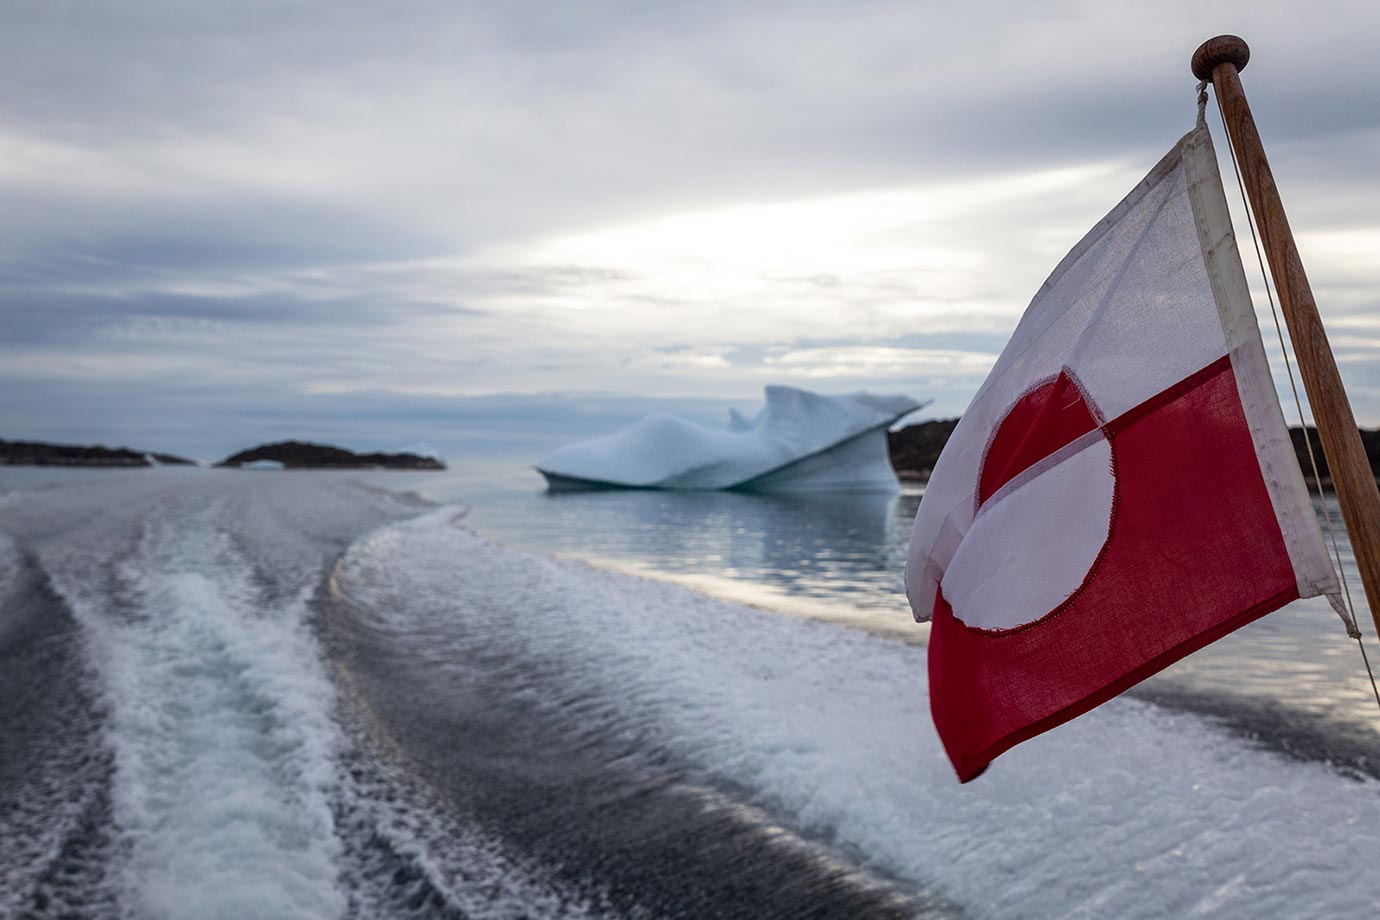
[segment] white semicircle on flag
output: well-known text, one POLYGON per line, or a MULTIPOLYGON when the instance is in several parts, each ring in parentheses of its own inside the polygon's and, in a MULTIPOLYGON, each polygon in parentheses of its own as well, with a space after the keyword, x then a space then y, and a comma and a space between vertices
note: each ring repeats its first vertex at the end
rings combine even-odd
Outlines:
POLYGON ((971 628, 998 631, 1026 626, 1050 615, 1082 587, 1110 536, 1116 489, 1110 442, 1099 429, 1070 444, 1068 454, 1062 451, 1008 483, 983 504, 943 576, 941 590, 955 617, 971 628))

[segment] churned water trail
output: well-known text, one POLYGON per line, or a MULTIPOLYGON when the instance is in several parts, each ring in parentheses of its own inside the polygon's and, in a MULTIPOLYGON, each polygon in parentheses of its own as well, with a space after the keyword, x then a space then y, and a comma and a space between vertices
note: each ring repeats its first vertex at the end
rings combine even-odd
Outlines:
POLYGON ((35 906, 58 915, 89 916, 88 907, 112 907, 105 884, 104 860, 108 847, 110 758, 101 737, 102 707, 86 666, 79 626, 55 596, 33 559, 9 536, 0 535, 0 917, 22 916, 25 909, 35 906))
POLYGON ((128 540, 110 557, 93 556, 91 544, 72 540, 53 546, 42 558, 54 587, 81 624, 107 712, 104 737, 113 759, 111 876, 123 911, 131 916, 164 917, 189 916, 337 917, 347 905, 337 877, 340 845, 335 835, 331 802, 338 733, 331 715, 333 696, 306 621, 306 603, 316 580, 309 569, 296 592, 270 598, 218 519, 226 511, 221 503, 167 497, 128 522, 128 540))
MULTIPOLYGON (((1360 859, 1380 842, 1380 786, 1365 769, 1339 770, 1326 760, 1353 742, 1314 718, 1329 704, 1320 694, 1291 709, 1297 732, 1234 704, 1207 669, 1193 676, 1200 695, 1157 705, 1123 697, 1008 754, 974 785, 957 785, 929 724, 922 646, 832 623, 771 613, 674 585, 511 548, 468 529, 493 517, 362 487, 349 475, 161 471, 92 478, 11 494, 0 512, 0 916, 95 918, 337 917, 350 918, 1161 916, 1369 917, 1380 888, 1360 859)), ((693 546, 739 563, 728 579, 788 559, 843 527, 842 550, 823 560, 864 588, 882 569, 864 561, 877 536, 864 509, 825 503, 832 522, 791 543, 799 503, 769 503, 757 532, 742 517, 756 507, 731 499, 692 509, 682 500, 639 506, 641 532, 655 535, 665 516, 664 548, 693 546)), ((1287 665, 1293 625, 1252 639, 1287 665)), ((811 594, 830 580, 822 571, 806 580, 811 594)))
POLYGON ((135 552, 118 565, 113 585, 130 606, 126 616, 112 619, 94 615, 78 590, 68 595, 75 609, 84 612, 111 704, 110 737, 116 764, 115 819, 127 848, 123 877, 136 912, 154 916, 251 914, 257 916, 337 917, 346 905, 336 877, 339 854, 330 801, 337 733, 331 717, 332 694, 304 620, 310 585, 277 603, 267 603, 255 584, 253 570, 214 523, 214 508, 201 513, 147 524, 135 552))
POLYGON ((553 894, 491 840, 444 815, 444 804, 350 730, 313 629, 313 601, 332 560, 359 533, 386 520, 415 514, 416 505, 335 480, 283 482, 184 477, 84 484, 8 502, 6 525, 25 538, 0 535, 0 665, 0 815, 5 847, 0 870, 0 916, 175 918, 458 917, 580 916, 588 913, 578 900, 553 894))
POLYGON ((483 686, 492 663, 483 653, 439 662, 391 618, 426 615, 406 584, 388 614, 330 587, 334 562, 364 534, 364 546, 391 539, 386 523, 416 515, 418 503, 358 487, 342 478, 189 474, 83 482, 28 494, 0 514, 5 596, 25 598, 0 618, 0 648, 30 691, 0 699, 0 826, 14 837, 0 880, 0 904, 20 917, 325 917, 507 918, 657 916, 949 916, 939 900, 863 870, 821 841, 805 838, 740 798, 699 782, 667 750, 640 750, 616 724, 596 733, 531 709, 534 663, 510 658, 505 680, 483 686))
MULTIPOLYGON (((443 583, 413 583, 418 568, 393 569, 417 548, 410 528, 384 528, 356 544, 336 568, 325 632, 355 719, 396 749, 396 755, 473 823, 543 865, 558 886, 622 915, 664 917, 952 917, 961 911, 926 889, 871 872, 823 841, 788 828, 748 800, 707 783, 692 761, 647 737, 637 721, 620 722, 600 698, 557 685, 550 661, 521 652, 522 636, 538 622, 525 623, 527 595, 515 595, 502 609, 473 607, 469 565, 487 560, 461 557, 443 583), (512 618, 509 643, 491 641, 493 617, 512 618)), ((448 523, 457 513, 448 508, 439 519, 448 523)))
POLYGON ((688 765, 684 775, 768 816, 789 833, 828 844, 875 878, 893 879, 895 889, 940 898, 985 916, 1364 916, 1380 899, 1380 882, 1358 869, 1357 854, 1380 843, 1380 783, 1345 778, 1323 764, 1285 760, 1187 714, 1124 698, 1016 750, 976 784, 957 786, 929 725, 921 649, 828 624, 790 619, 710 599, 672 584, 616 575, 507 549, 455 525, 454 511, 442 511, 381 530, 353 547, 340 566, 337 581, 380 632, 392 632, 451 693, 476 693, 495 687, 526 702, 533 720, 547 720, 598 746, 610 735, 625 738, 629 748, 688 765))
MULTIPOLYGON (((515 464, 458 469, 435 475, 406 474, 373 480, 382 487, 414 488, 435 501, 462 501, 471 507, 466 525, 502 543, 539 554, 579 559, 604 568, 679 582, 706 594, 783 613, 827 620, 922 645, 929 627, 912 622, 902 581, 910 530, 924 487, 908 484, 901 494, 771 494, 628 491, 547 493, 538 475, 515 464)), ((1342 763, 1359 773, 1380 778, 1380 716, 1358 652, 1324 598, 1298 601, 1229 635, 1131 690, 1133 696, 1208 716, 1293 757, 1342 763)), ((1339 533, 1343 562, 1356 584, 1354 561, 1345 537, 1339 533)), ((1335 497, 1328 497, 1332 518, 1336 519, 1335 497)))

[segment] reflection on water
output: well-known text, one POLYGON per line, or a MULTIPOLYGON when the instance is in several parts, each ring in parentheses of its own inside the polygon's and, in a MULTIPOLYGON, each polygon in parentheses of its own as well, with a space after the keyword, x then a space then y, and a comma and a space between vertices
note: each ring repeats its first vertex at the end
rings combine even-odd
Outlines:
POLYGON ((600 565, 685 581, 720 595, 764 606, 837 619, 865 619, 869 628, 917 632, 910 620, 902 583, 909 527, 920 497, 918 490, 897 495, 869 493, 816 493, 805 495, 769 495, 727 492, 594 491, 560 492, 491 490, 472 502, 469 522, 481 532, 514 545, 581 558, 600 565))
POLYGON ((546 517, 571 536, 563 549, 576 554, 644 561, 664 572, 752 582, 769 594, 774 591, 787 597, 822 602, 846 599, 861 609, 896 613, 904 603, 900 596, 905 543, 895 531, 908 529, 906 510, 913 514, 918 497, 866 494, 792 496, 725 493, 620 493, 548 495, 546 517))
MULTIPOLYGON (((445 478, 419 479, 418 488, 431 499, 470 503, 469 524, 496 540, 540 552, 577 556, 600 565, 683 581, 712 594, 793 613, 832 619, 922 642, 927 632, 912 622, 904 596, 903 575, 909 531, 923 491, 911 488, 899 495, 815 494, 792 496, 705 492, 618 491, 546 493, 534 474, 467 481, 448 473, 445 478)), ((1224 717, 1275 743, 1282 732, 1293 739, 1286 747, 1346 761, 1368 760, 1372 771, 1380 769, 1380 717, 1357 647, 1324 598, 1301 600, 1246 627, 1182 661, 1143 685, 1138 693, 1224 717)), ((1375 642, 1358 577, 1334 499, 1328 499, 1353 596, 1361 603, 1361 628, 1375 642)))

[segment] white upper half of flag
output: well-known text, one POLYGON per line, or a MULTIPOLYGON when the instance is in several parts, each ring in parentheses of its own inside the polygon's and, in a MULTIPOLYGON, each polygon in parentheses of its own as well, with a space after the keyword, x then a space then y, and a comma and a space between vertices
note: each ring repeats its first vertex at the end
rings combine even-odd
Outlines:
POLYGON ((1303 596, 1336 593, 1337 585, 1295 457, 1270 374, 1231 225, 1210 136, 1201 122, 1068 254, 1037 293, 995 365, 956 428, 934 470, 915 519, 906 574, 907 592, 917 619, 929 619, 941 581, 953 569, 944 596, 962 590, 997 612, 995 621, 975 624, 1000 629, 1027 622, 1020 610, 1036 610, 1076 589, 1107 533, 1107 503, 1113 499, 1096 431, 1001 489, 1011 500, 979 503, 978 486, 987 449, 1007 413, 1025 395, 1063 374, 1073 382, 1098 425, 1106 424, 1228 355, 1259 464, 1303 596), (1052 532, 1066 545, 1047 547, 1052 532))

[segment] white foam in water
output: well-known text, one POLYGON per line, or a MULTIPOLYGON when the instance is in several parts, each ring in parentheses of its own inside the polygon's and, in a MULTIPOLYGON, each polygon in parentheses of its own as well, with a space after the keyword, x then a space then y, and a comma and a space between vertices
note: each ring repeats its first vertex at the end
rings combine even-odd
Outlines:
POLYGON ((468 633, 558 676, 554 703, 577 698, 582 719, 607 711, 622 729, 677 752, 724 782, 747 788, 778 819, 833 841, 878 869, 933 887, 979 915, 1117 917, 1371 917, 1380 898, 1380 876, 1368 868, 1368 855, 1380 849, 1380 783, 1347 779, 1321 764, 1287 761, 1193 717, 1124 698, 1005 754, 983 778, 963 787, 955 781, 929 719, 923 649, 823 623, 796 620, 698 596, 683 588, 537 557, 496 545, 452 525, 453 508, 384 530, 352 548, 341 570, 376 615, 420 641, 418 667, 465 667, 447 637, 460 621, 468 633))
POLYGON ((204 511, 199 516, 149 523, 134 555, 118 565, 112 585, 82 583, 87 573, 56 565, 55 583, 81 619, 110 702, 109 739, 115 753, 114 809, 124 863, 119 873, 125 911, 138 917, 257 918, 339 917, 347 905, 337 879, 339 849, 330 804, 338 731, 331 718, 333 692, 304 621, 307 587, 295 598, 269 606, 259 595, 251 569, 204 511), (110 611, 105 601, 110 590, 127 606, 124 613, 110 611))
MULTIPOLYGON (((404 859, 421 880, 456 916, 510 920, 603 918, 617 916, 604 900, 570 892, 551 879, 546 867, 518 862, 497 842, 473 826, 454 821, 443 802, 437 801, 424 784, 417 784, 395 774, 384 759, 374 759, 371 769, 349 769, 346 781, 346 823, 357 824, 374 843, 383 842, 388 850, 404 859)), ((417 901, 417 885, 389 886, 381 893, 362 885, 358 891, 361 917, 409 916, 413 914, 399 905, 417 901)), ((396 864, 380 867, 358 866, 361 876, 374 877, 397 870, 396 864)), ((369 848, 377 856, 379 846, 369 848)))
MULTIPOLYGON (((17 582, 22 571, 22 558, 15 541, 4 533, 0 533, 0 602, 4 599, 6 595, 10 593, 17 582)), ((0 501, 4 500, 4 495, 0 493, 0 501)), ((3 615, 3 608, 0 608, 0 615, 3 615)))
MULTIPOLYGON (((42 493, 11 521, 78 622, 103 713, 90 713, 112 755, 111 826, 95 828, 100 841, 72 823, 83 815, 68 775, 55 775, 57 801, 72 798, 69 817, 47 809, 41 835, 25 824, 21 841, 0 840, 0 906, 33 904, 38 877, 52 868, 70 882, 71 863, 59 852, 67 841, 93 845, 92 874, 104 889, 75 891, 72 916, 154 918, 314 918, 461 915, 486 920, 607 915, 602 902, 566 890, 546 867, 515 858, 485 832, 446 812, 407 771, 337 723, 342 708, 309 622, 309 599, 341 545, 364 527, 415 512, 415 507, 329 475, 280 477, 162 471, 158 476, 79 484, 42 493), (16 853, 14 873, 4 857, 16 853)), ((0 536, 0 574, 21 562, 17 549, 0 536)), ((101 790, 107 788, 103 762, 95 764, 101 790)), ((54 915, 66 908, 50 900, 54 915)))

